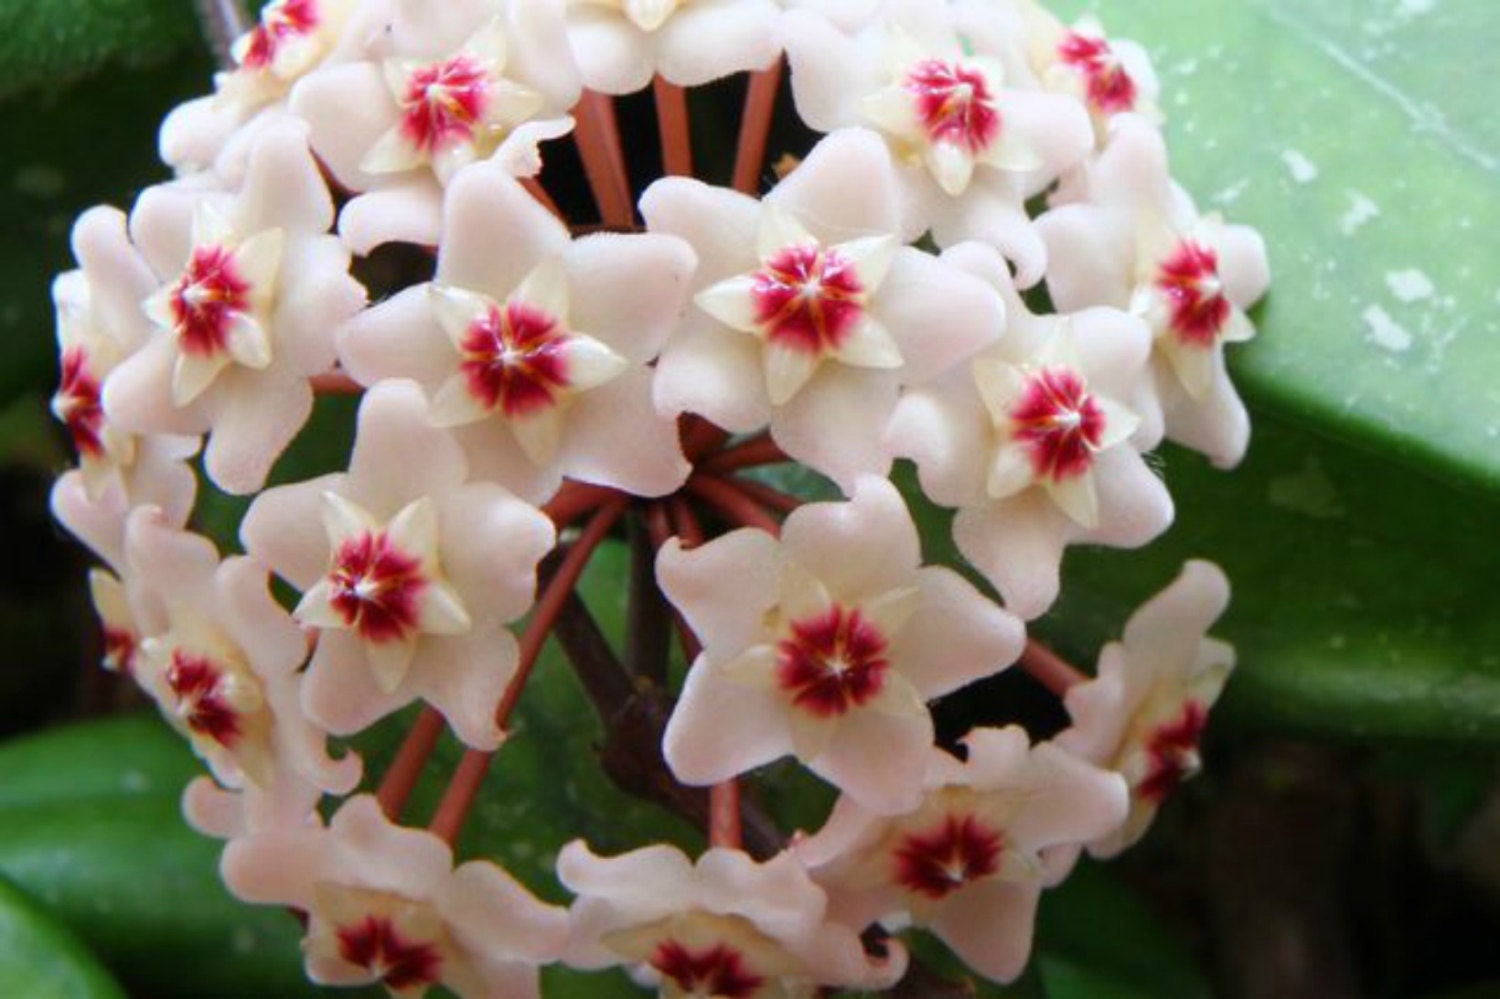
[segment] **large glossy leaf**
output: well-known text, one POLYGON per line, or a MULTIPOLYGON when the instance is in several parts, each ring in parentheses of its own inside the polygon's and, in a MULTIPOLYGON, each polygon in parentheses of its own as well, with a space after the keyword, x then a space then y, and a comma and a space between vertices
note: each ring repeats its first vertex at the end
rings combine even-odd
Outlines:
POLYGON ((0 97, 30 90, 34 93, 52 89, 109 65, 137 66, 161 61, 200 44, 200 32, 191 0, 46 0, 42 2, 0 4, 0 97))
POLYGON ((283 911, 245 906, 227 895, 216 874, 219 845, 186 827, 177 805, 182 785, 199 769, 182 743, 153 718, 139 717, 78 725, 0 746, 0 873, 37 898, 95 952, 123 982, 144 996, 312 996, 321 994, 302 977, 297 924, 283 911))
MULTIPOLYGON (((1398 3, 1386 0, 1097 0, 1091 5, 1114 33, 1136 37, 1150 48, 1161 72, 1174 169, 1202 203, 1262 229, 1270 247, 1275 281, 1260 317, 1261 339, 1237 352, 1237 374, 1248 398, 1328 432, 1489 489, 1500 487, 1500 356, 1493 348, 1500 331, 1494 276, 1500 269, 1500 130, 1493 109, 1500 93, 1490 54, 1500 45, 1500 22, 1488 0, 1398 3)), ((1064 0, 1057 8, 1076 11, 1086 4, 1064 0)))
POLYGON ((0 979, 10 994, 35 999, 125 999, 125 993, 81 943, 37 901, 0 876, 0 979))

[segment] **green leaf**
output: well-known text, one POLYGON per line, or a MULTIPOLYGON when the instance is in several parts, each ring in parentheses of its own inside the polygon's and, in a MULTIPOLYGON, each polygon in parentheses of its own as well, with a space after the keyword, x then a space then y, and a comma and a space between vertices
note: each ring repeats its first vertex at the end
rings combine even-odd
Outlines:
POLYGON ((300 930, 290 914, 275 908, 247 906, 230 897, 219 881, 217 866, 220 844, 189 829, 179 810, 180 790, 188 778, 202 770, 182 743, 156 719, 143 716, 75 725, 0 745, 0 873, 40 900, 138 994, 166 997, 313 996, 324 993, 304 981, 298 944, 300 930))
MULTIPOLYGON (((174 103, 209 88, 209 67, 200 56, 148 70, 114 69, 70 86, 55 86, 13 97, 0 104, 0 134, 5 135, 0 185, 0 216, 8 220, 0 235, 0 404, 54 380, 57 351, 49 286, 55 274, 75 266, 67 241, 74 220, 86 207, 107 202, 128 210, 138 189, 169 177, 156 157, 157 125, 174 103)), ((0 5, 6 11, 49 9, 56 4, 14 3, 0 5)), ((0 39, 10 40, 2 21, 11 14, 0 14, 0 39)), ((101 10, 115 5, 95 2, 101 10)))
POLYGON ((110 65, 138 66, 161 62, 185 50, 203 45, 192 0, 48 0, 44 2, 10 3, 0 6, 0 98, 28 88, 52 88, 110 65))
POLYGON ((125 999, 125 993, 81 943, 38 902, 5 878, 0 877, 0 981, 4 982, 9 994, 34 999, 125 999))
POLYGON ((1181 944, 1134 893, 1099 864, 1085 858, 1061 886, 1043 894, 1039 910, 1037 949, 1043 955, 1039 964, 1048 996, 1069 999, 1091 996, 1128 998, 1155 996, 1190 999, 1211 994, 1207 984, 1181 944), (1097 982, 1103 990, 1090 992, 1083 989, 1097 982))
MULTIPOLYGON (((1258 316, 1262 336, 1232 354, 1238 381, 1248 400, 1427 471, 1464 480, 1492 492, 1500 485, 1500 356, 1493 348, 1500 330, 1494 278, 1500 264, 1500 124, 1494 112, 1500 89, 1490 56, 1500 45, 1500 20, 1488 2, 1396 3, 1385 0, 1096 0, 1091 4, 1112 33, 1136 38, 1150 49, 1160 73, 1175 173, 1204 206, 1261 228, 1269 246, 1274 277, 1270 298, 1258 316)), ((1086 5, 1073 0, 1055 5, 1071 14, 1086 5)))

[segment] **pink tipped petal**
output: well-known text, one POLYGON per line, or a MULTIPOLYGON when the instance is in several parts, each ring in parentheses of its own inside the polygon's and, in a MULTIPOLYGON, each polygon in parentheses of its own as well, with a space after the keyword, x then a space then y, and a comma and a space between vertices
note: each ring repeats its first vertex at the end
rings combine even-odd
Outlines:
POLYGON ((886 475, 892 460, 883 443, 883 432, 895 408, 898 392, 897 375, 893 372, 854 369, 836 364, 825 364, 807 386, 776 412, 772 419, 772 435, 788 455, 834 480, 844 491, 852 491, 854 483, 861 475, 886 475))
POLYGON ((792 750, 786 723, 786 708, 781 698, 772 692, 727 680, 702 655, 690 670, 683 690, 666 727, 663 743, 664 757, 677 779, 687 784, 700 786, 718 783, 775 760, 792 750))
POLYGON ((927 699, 938 697, 1005 668, 1017 659, 1025 639, 1024 629, 1017 619, 990 601, 955 572, 944 568, 929 567, 919 570, 922 603, 892 643, 892 655, 902 663, 902 673, 927 699))
POLYGON ((339 235, 353 252, 364 256, 385 243, 399 242, 431 247, 438 245, 443 233, 443 192, 430 178, 418 177, 362 194, 352 199, 340 213, 339 235))
POLYGON ((809 154, 766 198, 765 203, 798 217, 823 243, 837 243, 868 235, 890 233, 899 230, 901 217, 895 174, 887 145, 875 132, 854 128, 835 132, 823 139, 809 154))
POLYGON ((407 289, 359 314, 339 330, 337 340, 339 358, 349 374, 363 385, 370 386, 383 379, 412 378, 431 394, 452 374, 454 355, 451 343, 434 322, 428 284, 407 289))
POLYGON ((674 539, 661 548, 657 561, 657 580, 667 598, 682 612, 687 622, 707 648, 718 657, 729 659, 760 639, 764 614, 777 604, 781 572, 781 555, 776 541, 762 531, 742 528, 695 549, 685 549, 674 539), (724 601, 722 588, 726 579, 735 580, 735 600, 724 601))
POLYGON ((450 185, 446 201, 446 233, 439 261, 438 277, 442 283, 479 292, 503 301, 538 265, 561 255, 569 247, 567 229, 514 179, 493 168, 468 169, 450 185))
POLYGON ((679 9, 658 31, 657 47, 659 73, 668 80, 682 86, 697 86, 736 72, 766 68, 780 52, 777 32, 780 10, 771 0, 698 0, 679 9))
POLYGON ((324 492, 342 493, 346 478, 341 472, 301 483, 272 488, 256 497, 240 526, 240 540, 245 549, 302 592, 310 588, 325 574, 329 559, 329 541, 321 519, 324 492))
POLYGON ((495 712, 506 686, 514 675, 517 655, 515 639, 507 630, 497 627, 476 629, 453 637, 430 637, 425 639, 408 675, 408 686, 412 695, 419 696, 442 712, 458 738, 471 748, 494 751, 504 737, 496 722, 495 712))
POLYGON ((569 248, 564 260, 571 287, 588 290, 572 300, 570 321, 577 329, 597 338, 634 363, 645 363, 655 358, 687 306, 686 295, 697 261, 691 247, 679 238, 656 234, 638 235, 602 234, 578 240, 569 248))
POLYGON ((974 970, 995 981, 1006 982, 1013 980, 1023 969, 1030 953, 1040 885, 1014 884, 992 879, 971 886, 955 894, 943 904, 930 929, 940 937, 974 970))
POLYGON ((205 454, 205 467, 210 478, 222 489, 232 494, 245 495, 261 488, 273 464, 305 423, 312 410, 313 394, 306 381, 283 369, 262 374, 236 370, 224 374, 221 387, 212 398, 214 425, 205 454))
POLYGON ((896 487, 876 476, 859 477, 851 502, 809 504, 792 513, 783 527, 783 543, 790 558, 816 575, 837 598, 849 600, 876 595, 909 584, 921 561, 920 543, 910 515, 896 487))
POLYGON ((680 449, 675 422, 659 414, 653 403, 653 372, 639 367, 594 390, 581 395, 567 412, 568 428, 562 445, 561 462, 571 478, 618 488, 638 496, 661 496, 678 489, 686 479, 690 468, 680 449))

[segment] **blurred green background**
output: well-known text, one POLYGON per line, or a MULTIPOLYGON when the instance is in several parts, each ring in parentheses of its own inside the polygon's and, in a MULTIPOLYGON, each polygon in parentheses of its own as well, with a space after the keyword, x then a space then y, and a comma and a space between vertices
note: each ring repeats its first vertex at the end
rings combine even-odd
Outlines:
MULTIPOLYGON (((1255 314, 1262 336, 1234 354, 1236 377, 1255 413, 1255 440, 1245 466, 1228 475, 1170 447, 1158 463, 1179 505, 1179 524, 1150 551, 1070 553, 1064 602, 1038 628, 1056 646, 1086 664, 1140 600, 1169 581, 1184 557, 1211 557, 1229 570, 1237 595, 1220 631, 1240 648, 1241 664, 1212 726, 1207 773, 1173 802, 1145 843, 1109 867, 1088 866, 1044 902, 1036 963, 1017 986, 978 994, 1071 997, 1500 996, 1500 800, 1495 767, 1500 728, 1500 572, 1500 206, 1500 5, 1488 0, 1070 0, 1053 5, 1068 18, 1091 9, 1111 33, 1140 40, 1156 58, 1176 172, 1203 207, 1261 228, 1272 251, 1274 290, 1255 314)), ((128 206, 141 187, 167 178, 154 153, 156 123, 173 104, 207 89, 212 62, 188 0, 0 0, 0 563, 0 992, 28 996, 294 996, 312 991, 300 983, 295 925, 284 913, 238 907, 216 886, 215 847, 181 825, 176 796, 196 767, 177 741, 94 668, 99 646, 83 586, 87 559, 47 518, 45 493, 70 456, 45 407, 56 380, 49 279, 70 265, 66 235, 76 214, 99 201, 128 206)), ((622 848, 656 835, 691 844, 694 833, 609 787, 592 759, 599 732, 569 674, 554 663, 525 705, 516 751, 496 773, 464 848, 495 854, 552 898, 550 855, 572 834, 622 848)), ((1048 716, 1023 678, 1004 677, 962 706, 944 706, 947 725, 1020 718, 1044 728, 1048 716)), ((600 617, 618 619, 623 557, 613 550, 590 577, 590 600, 600 617)), ((549 977, 548 996, 632 995, 622 979, 549 977)), ((823 797, 778 772, 771 793, 796 814, 814 814, 823 797)), ((326 460, 326 446, 293 453, 277 474, 296 477, 326 460)), ((930 556, 947 558, 938 511, 926 511, 930 556)), ((931 981, 908 986, 908 996, 973 995, 931 981)), ((234 507, 208 502, 204 524, 223 528, 234 507)), ((388 735, 364 747, 374 760, 390 751, 388 735)))

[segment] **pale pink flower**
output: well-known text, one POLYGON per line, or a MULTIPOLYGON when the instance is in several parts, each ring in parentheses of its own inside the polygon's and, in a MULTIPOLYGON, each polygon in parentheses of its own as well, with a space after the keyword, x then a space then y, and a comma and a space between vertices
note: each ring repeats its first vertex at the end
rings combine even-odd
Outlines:
POLYGON ((447 432, 430 426, 427 401, 415 383, 391 380, 368 391, 361 404, 356 442, 348 471, 266 491, 254 500, 240 532, 247 549, 303 594, 294 615, 305 626, 316 629, 317 643, 302 696, 307 713, 336 734, 352 734, 419 698, 430 703, 447 717, 458 736, 471 746, 493 749, 502 737, 494 714, 503 691, 516 669, 517 644, 506 625, 528 611, 534 594, 536 564, 554 545, 552 521, 495 483, 470 480, 461 448, 447 432))
POLYGON ((671 236, 601 234, 572 241, 565 226, 515 181, 497 170, 477 166, 451 184, 446 204, 446 234, 434 283, 414 286, 360 315, 342 331, 337 342, 346 370, 365 384, 392 377, 415 377, 433 399, 432 421, 455 429, 476 476, 500 482, 528 500, 538 503, 555 493, 564 476, 620 488, 639 495, 660 495, 679 487, 688 473, 673 420, 657 413, 652 402, 652 363, 682 310, 695 260, 689 246, 671 236))
POLYGON ((974 971, 1004 982, 1020 973, 1029 955, 1038 898, 1047 881, 1048 851, 1093 840, 1117 828, 1126 814, 1126 791, 1120 777, 1082 762, 1048 743, 1032 748, 1024 731, 1015 727, 975 730, 964 739, 965 762, 937 748, 928 751, 921 804, 895 817, 873 814, 847 796, 840 798, 826 825, 814 836, 797 841, 792 849, 830 895, 831 916, 855 928, 877 920, 901 916, 941 937, 974 971))
POLYGON ((899 194, 888 152, 874 132, 851 128, 824 138, 802 164, 761 201, 690 179, 668 178, 651 186, 640 204, 649 229, 685 237, 699 257, 695 305, 666 346, 657 370, 656 405, 667 413, 694 412, 733 432, 747 433, 766 427, 787 454, 835 480, 847 491, 861 473, 885 474, 891 459, 879 440, 903 382, 926 380, 981 348, 997 335, 1002 317, 1000 300, 979 281, 924 252, 899 245, 899 194))
POLYGON ((566 113, 579 97, 580 87, 564 31, 561 0, 448 0, 439 6, 423 0, 391 0, 388 29, 369 41, 364 60, 331 66, 309 75, 292 91, 291 109, 311 124, 313 147, 341 186, 357 194, 340 215, 340 234, 358 254, 391 240, 436 246, 441 229, 443 187, 467 164, 490 159, 514 175, 533 175, 540 167, 537 143, 566 134, 572 127, 566 113))
POLYGON ((353 789, 362 771, 359 758, 351 754, 334 761, 327 755, 325 734, 304 717, 299 706, 300 670, 308 651, 300 629, 270 595, 266 570, 249 557, 234 557, 221 562, 210 540, 169 526, 157 510, 143 507, 131 515, 126 536, 127 559, 132 572, 155 596, 157 610, 141 642, 135 676, 164 714, 209 765, 220 784, 237 789, 251 784, 270 794, 308 786, 340 795, 353 789))
POLYGON ((891 423, 888 440, 895 453, 915 460, 924 493, 941 505, 960 508, 952 530, 959 550, 997 587, 1011 611, 1028 620, 1043 613, 1057 597, 1064 548, 1078 542, 1137 548, 1159 535, 1173 520, 1171 496, 1140 455, 1160 440, 1161 420, 1147 371, 1151 337, 1140 320, 1113 309, 1092 309, 1070 316, 1032 315, 1022 302, 1000 257, 988 248, 969 243, 944 255, 954 264, 986 277, 1006 299, 1009 319, 1005 336, 965 367, 906 392, 891 423))
POLYGON ((334 360, 331 329, 362 307, 365 290, 348 274, 349 254, 335 237, 325 234, 332 220, 332 201, 306 145, 304 129, 285 118, 257 138, 242 189, 232 195, 195 180, 154 188, 142 195, 131 218, 132 236, 161 282, 143 306, 157 328, 145 344, 116 368, 104 385, 105 414, 126 430, 143 433, 210 434, 204 463, 211 478, 224 490, 241 494, 259 489, 274 461, 310 415, 313 395, 307 379, 330 368, 334 360))
POLYGON ((665 757, 679 779, 691 784, 715 784, 789 753, 873 811, 898 812, 914 804, 934 730, 926 702, 1003 669, 1016 659, 1024 637, 1021 625, 949 568, 923 567, 916 529, 897 490, 883 479, 864 477, 849 502, 806 505, 788 517, 780 542, 753 528, 737 531, 689 551, 669 542, 658 558, 659 583, 704 644, 664 734, 665 757))
POLYGON ((226 848, 221 867, 229 890, 248 902, 292 906, 308 915, 303 948, 308 976, 319 984, 346 986, 382 984, 396 996, 418 997, 441 984, 465 999, 522 999, 539 996, 537 966, 557 960, 567 938, 566 911, 540 902, 500 867, 485 861, 470 861, 455 868, 451 848, 434 834, 392 825, 371 796, 358 796, 343 805, 327 827, 273 828, 234 840, 226 848))
POLYGON ((1150 122, 1136 115, 1120 115, 1111 122, 1109 143, 1074 195, 1088 200, 1064 204, 1042 215, 1037 224, 1054 260, 1046 279, 1057 308, 1067 311, 1099 304, 1129 309, 1146 320, 1155 337, 1153 372, 1165 414, 1167 437, 1206 454, 1219 466, 1233 466, 1243 455, 1249 439, 1249 419, 1225 368, 1224 345, 1250 339, 1255 332, 1244 311, 1264 294, 1270 277, 1261 235, 1248 227, 1225 224, 1218 215, 1200 216, 1190 197, 1170 179, 1162 136, 1150 122))
POLYGON ((1141 45, 1129 40, 1109 37, 1097 17, 1085 15, 1068 26, 1034 0, 1019 0, 1032 69, 1046 89, 1072 95, 1086 106, 1094 121, 1096 137, 1101 144, 1107 139, 1109 121, 1118 114, 1135 113, 1159 124, 1163 116, 1159 106, 1160 86, 1149 56, 1141 45))
POLYGON ((1206 561, 1189 561, 1172 584, 1141 607, 1126 624, 1122 641, 1109 644, 1101 651, 1096 679, 1072 687, 1064 700, 1074 724, 1057 738, 1058 744, 1081 757, 1123 774, 1130 788, 1130 815, 1121 829, 1090 844, 1090 852, 1099 857, 1111 857, 1141 838, 1164 800, 1200 767, 1198 747, 1206 725, 1208 711, 1217 699, 1235 663, 1234 648, 1205 634, 1228 606, 1229 582, 1218 567, 1206 561))
POLYGON ((565 961, 584 970, 625 965, 660 985, 662 995, 674 999, 711 995, 715 999, 813 999, 823 986, 878 990, 894 983, 905 969, 906 952, 892 942, 882 959, 866 954, 855 929, 832 922, 826 918, 827 899, 794 857, 786 852, 760 864, 736 849, 710 848, 694 864, 677 848, 657 844, 612 858, 596 857, 581 840, 563 848, 558 860, 558 874, 565 886, 580 896, 571 909, 572 934, 565 961))
POLYGON ((895 156, 906 214, 902 231, 910 237, 929 230, 940 247, 976 238, 995 246, 1015 262, 1023 288, 1042 278, 1046 253, 1026 213, 1025 202, 1083 160, 1092 147, 1092 130, 1082 105, 1071 97, 1012 88, 1001 53, 978 50, 955 30, 952 9, 916 0, 892 0, 882 18, 855 36, 846 35, 825 19, 804 11, 787 14, 785 33, 797 111, 810 126, 821 131, 861 125, 877 128, 895 156))
POLYGON ((568 40, 577 56, 585 87, 605 94, 625 94, 643 89, 655 74, 678 86, 695 87, 738 72, 765 69, 779 56, 779 9, 775 0, 567 0, 568 40))

